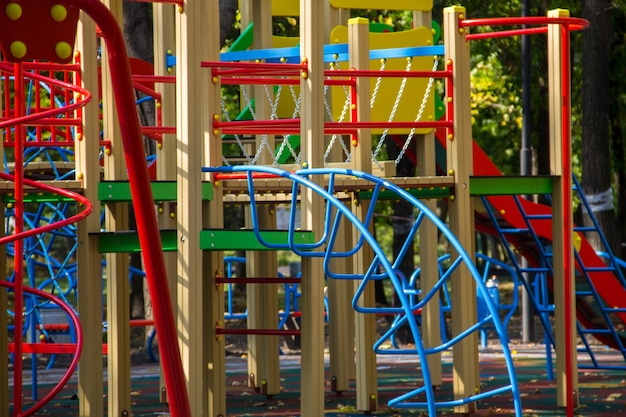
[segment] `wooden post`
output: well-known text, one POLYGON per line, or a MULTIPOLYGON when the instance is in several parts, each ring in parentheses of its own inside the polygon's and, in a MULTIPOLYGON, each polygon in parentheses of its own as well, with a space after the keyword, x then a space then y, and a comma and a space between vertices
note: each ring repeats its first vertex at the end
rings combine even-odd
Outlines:
POLYGON ((202 61, 219 60, 218 25, 209 24, 219 13, 219 0, 201 1, 187 1, 183 9, 178 12, 176 21, 177 85, 177 190, 178 286, 177 290, 179 339, 183 364, 188 382, 191 409, 194 416, 211 416, 226 415, 225 394, 225 355, 221 337, 217 337, 215 329, 223 320, 223 294, 215 284, 215 275, 222 275, 223 263, 222 254, 218 252, 203 253, 200 249, 199 232, 204 226, 209 227, 223 228, 223 204, 220 190, 216 187, 213 200, 203 204, 200 192, 203 178, 201 165, 221 165, 221 136, 211 133, 210 121, 211 115, 221 113, 219 105, 220 94, 218 85, 211 82, 210 71, 200 67, 202 61))
MULTIPOLYGON (((79 416, 104 416, 103 398, 103 382, 102 353, 102 268, 96 233, 101 229, 99 210, 95 210, 77 226, 77 285, 80 291, 78 302, 78 312, 83 332, 83 348, 78 371, 79 416)), ((98 102, 93 100, 83 108, 82 137, 75 140, 75 170, 77 179, 82 179, 84 195, 98 208, 97 185, 100 180, 100 166, 98 161, 100 129, 98 102)), ((94 94, 98 89, 96 25, 86 14, 82 14, 78 24, 76 48, 80 55, 83 87, 94 94)), ((117 376, 109 375, 110 379, 117 376)))
MULTIPOLYGON (((364 411, 376 411, 378 402, 376 360, 372 347, 376 339, 376 317, 372 315, 357 314, 355 318, 356 338, 356 353, 357 409, 364 411)), ((351 18, 348 25, 349 64, 351 68, 362 69, 369 69, 370 65, 369 52, 369 21, 364 18, 351 18)), ((352 144, 353 162, 354 169, 370 173, 372 169, 371 156, 372 142, 370 129, 358 129, 358 142, 352 144)), ((357 79, 356 92, 357 90, 356 107, 358 121, 370 121, 370 79, 361 77, 357 79)), ((355 272, 364 274, 373 260, 373 250, 368 246, 361 249, 353 258, 353 267, 355 272)), ((359 201, 356 194, 353 199, 353 213, 363 222, 370 207, 370 201, 359 201)), ((359 304, 363 307, 375 307, 375 301, 373 281, 362 294, 359 304)), ((357 242, 360 237, 357 229, 353 228, 352 242, 357 242)), ((355 288, 361 284, 354 282, 355 288)))
MULTIPOLYGON (((321 36, 324 27, 323 1, 300 0, 300 56, 306 61, 308 69, 306 75, 301 78, 301 147, 303 164, 307 167, 323 167, 323 148, 324 120, 323 85, 324 81, 323 40, 321 36)), ((301 417, 318 417, 324 415, 324 345, 325 339, 323 315, 324 307, 323 280, 324 272, 321 258, 303 257, 302 262, 302 283, 301 310, 302 314, 301 355, 301 417)), ((311 190, 305 190, 302 194, 301 212, 303 228, 313 231, 316 236, 322 236, 323 222, 319 215, 324 209, 324 203, 320 198, 316 198, 311 190)))
MULTIPOLYGON (((130 412, 130 326, 129 322, 130 312, 129 285, 128 279, 129 259, 127 254, 106 254, 107 311, 108 328, 107 333, 108 355, 108 400, 109 412, 113 415, 120 415, 130 412)), ((102 99, 104 140, 110 140, 111 145, 106 151, 104 156, 105 180, 127 180, 125 159, 119 126, 116 107, 108 65, 107 50, 102 48, 102 99)), ((107 204, 105 215, 105 229, 110 232, 127 230, 129 226, 128 204, 119 202, 107 204)), ((122 19, 122 0, 104 0, 108 7, 121 25, 122 19)))
MULTIPOLYGON (((420 285, 424 294, 435 285, 439 278, 437 242, 438 242, 438 230, 432 222, 424 222, 420 227, 419 233, 420 239, 420 285)), ((440 345, 442 341, 441 314, 441 307, 438 301, 431 301, 422 308, 421 329, 425 347, 430 348, 440 345)), ((417 137, 417 176, 435 175, 436 166, 435 149, 435 132, 417 137)), ((442 385, 442 375, 441 352, 428 356, 428 362, 432 385, 442 385)), ((437 203, 434 198, 424 202, 431 211, 435 212, 437 203)))
MULTIPOLYGON (((353 283, 348 280, 341 280, 329 279, 327 283, 328 289, 327 293, 329 309, 331 319, 328 323, 330 362, 331 391, 340 392, 347 391, 350 387, 350 381, 356 377, 355 360, 355 344, 354 311, 351 305, 353 293, 353 283)), ((325 15, 327 24, 324 32, 326 44, 330 44, 330 33, 333 27, 346 22, 350 10, 333 8, 329 2, 323 2, 325 7, 325 15)), ((335 245, 336 250, 347 250, 351 247, 352 233, 348 224, 344 221, 340 228, 335 245)), ((351 263, 338 259, 331 260, 333 271, 340 273, 349 273, 353 270, 351 263)), ((340 146, 334 146, 329 155, 327 162, 343 162, 345 157, 340 146)), ((327 92, 326 100, 332 103, 331 88, 327 92)), ((347 135, 337 140, 346 140, 347 135)))
MULTIPOLYGON (((254 386, 267 395, 274 395, 280 393, 279 336, 270 336, 248 335, 248 365, 249 373, 254 375, 254 386)), ((247 322, 248 328, 262 328, 273 329, 277 327, 278 321, 278 284, 247 285, 246 291, 248 310, 248 317, 247 322)), ((248 1, 252 16, 254 36, 253 49, 259 49, 272 48, 272 16, 271 1, 248 1)), ((273 251, 247 251, 246 256, 247 277, 272 277, 277 275, 277 253, 273 251)), ((270 120, 272 111, 265 89, 270 87, 257 85, 251 90, 255 101, 255 113, 258 120, 270 120)), ((268 230, 276 229, 276 218, 273 208, 267 207, 259 208, 258 215, 259 226, 268 230)), ((257 151, 265 146, 275 150, 275 141, 273 135, 257 135, 255 139, 257 151)), ((257 161, 257 165, 271 165, 274 159, 264 148, 257 161)), ((274 94, 270 92, 268 97, 273 98, 274 94)))
MULTIPOLYGON (((472 149, 472 135, 470 113, 470 81, 469 42, 466 38, 467 30, 459 27, 458 22, 465 18, 465 8, 458 6, 444 8, 446 60, 453 63, 453 91, 448 93, 453 105, 454 123, 454 135, 448 137, 447 146, 447 159, 448 175, 454 175, 455 189, 454 195, 450 197, 449 210, 450 228, 468 253, 473 254, 475 244, 474 211, 469 193, 469 179, 473 172, 472 149)), ((453 346, 454 363, 453 368, 453 388, 455 398, 464 398, 479 392, 478 353, 478 340, 475 333, 453 346)), ((477 321, 475 284, 467 268, 458 268, 451 277, 452 328, 453 336, 470 327, 477 321)), ((455 407, 455 413, 472 413, 475 409, 475 402, 455 407)), ((450 254, 455 257, 455 253, 450 254)))
MULTIPOLYGON (((420 283, 422 290, 426 292, 435 285, 439 277, 437 244, 438 236, 437 228, 431 222, 425 222, 420 228, 420 283)), ((438 345, 442 342, 441 327, 441 310, 439 302, 430 302, 422 309, 422 335, 425 347, 430 348, 438 345)), ((434 131, 428 134, 416 136, 417 156, 417 176, 436 176, 435 140, 434 131)), ((442 376, 441 353, 428 356, 428 361, 432 385, 442 385, 442 376)), ((432 30, 432 11, 414 11, 414 27, 424 26, 432 30)), ((429 199, 424 203, 432 212, 436 211, 436 199, 429 199)))
MULTIPOLYGON (((168 51, 175 54, 175 10, 172 5, 160 3, 154 3, 153 11, 154 75, 168 75, 168 69, 166 65, 166 55, 168 51)), ((167 134, 157 148, 157 180, 176 180, 176 138, 167 134)), ((161 104, 163 126, 176 126, 176 88, 174 84, 156 83, 155 88, 161 95, 162 99, 161 104)), ((164 202, 158 207, 157 216, 160 229, 176 229, 176 202, 164 202)), ((177 301, 176 290, 177 256, 175 252, 164 252, 164 259, 172 303, 174 307, 177 301)), ((159 384, 161 393, 160 400, 163 404, 167 402, 167 395, 164 376, 161 370, 159 384)))
MULTIPOLYGON (((554 177, 552 204, 553 266, 554 272, 555 320, 557 324, 555 332, 556 340, 557 404, 568 408, 568 416, 578 404, 578 383, 576 350, 574 258, 572 208, 571 137, 570 115, 569 54, 569 42, 562 35, 562 25, 552 24, 548 28, 549 105, 550 109, 550 151, 551 173, 554 177), (564 63, 564 57, 569 58, 564 63)), ((548 12, 548 17, 569 17, 568 10, 556 9, 548 12)))

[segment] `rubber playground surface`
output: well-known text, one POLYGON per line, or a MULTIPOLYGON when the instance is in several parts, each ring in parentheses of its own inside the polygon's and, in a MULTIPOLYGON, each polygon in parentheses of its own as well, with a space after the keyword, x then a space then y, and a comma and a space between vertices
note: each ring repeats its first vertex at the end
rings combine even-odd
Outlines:
MULTIPOLYGON (((299 416, 299 394, 300 376, 299 355, 281 355, 281 393, 269 398, 247 387, 247 358, 227 356, 227 408, 229 416, 299 416)), ((522 399, 524 416, 565 416, 565 409, 555 405, 556 391, 555 381, 547 381, 545 354, 543 345, 513 345, 514 358, 522 399)), ((579 391, 580 405, 575 411, 576 416, 626 416, 626 371, 622 369, 602 370, 579 370, 579 391)), ((423 410, 389 409, 386 402, 395 393, 402 393, 416 387, 419 382, 418 362, 403 356, 385 355, 378 358, 379 409, 368 415, 383 416, 426 415, 423 410)), ((159 370, 156 364, 145 364, 132 367, 132 416, 169 416, 167 405, 161 404, 159 398, 159 370)), ((76 381, 75 376, 59 395, 39 412, 36 416, 67 416, 78 415, 78 400, 76 394, 76 381)), ((343 417, 365 415, 356 410, 356 396, 353 389, 339 395, 330 391, 328 385, 325 397, 326 416, 343 417)), ((481 371, 481 385, 504 383, 506 376, 496 351, 488 348, 480 351, 481 371)), ((512 415, 511 396, 508 393, 479 402, 475 415, 512 415)), ((623 358, 618 352, 598 347, 598 356, 604 365, 625 366, 623 358)), ((444 356, 444 386, 439 393, 445 396, 445 390, 450 390, 451 370, 451 356, 444 356)), ((39 381, 55 380, 60 370, 39 371, 39 381)), ((24 386, 25 407, 29 404, 31 392, 30 386, 24 386)), ((40 383, 39 395, 43 396, 50 384, 40 383)), ((439 416, 454 416, 451 410, 440 410, 439 416)), ((106 409, 106 397, 103 402, 106 409)))

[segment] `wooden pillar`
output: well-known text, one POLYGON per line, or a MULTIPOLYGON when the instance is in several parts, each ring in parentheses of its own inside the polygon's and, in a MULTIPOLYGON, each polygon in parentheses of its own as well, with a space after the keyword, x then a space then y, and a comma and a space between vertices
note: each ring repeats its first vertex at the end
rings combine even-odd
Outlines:
MULTIPOLYGON (((324 27, 323 18, 323 1, 300 0, 300 56, 306 61, 308 69, 307 76, 301 78, 301 146, 303 165, 307 167, 323 167, 323 150, 324 121, 323 86, 324 81, 323 46, 322 32, 324 27)), ((324 272, 321 258, 303 257, 302 262, 302 283, 301 310, 302 314, 301 355, 301 417, 318 417, 324 415, 324 347, 325 337, 323 315, 324 307, 323 280, 324 272)), ((307 190, 302 193, 301 213, 303 229, 314 231, 315 236, 322 236, 323 220, 319 214, 324 211, 324 203, 320 198, 316 198, 311 190, 307 190)))
MULTIPOLYGON (((154 75, 169 75, 165 60, 168 51, 175 55, 175 10, 172 5, 160 3, 154 3, 153 10, 154 75)), ((176 140, 174 135, 165 135, 161 144, 157 145, 157 180, 176 180, 176 140)), ((176 88, 174 84, 157 83, 155 88, 162 96, 161 107, 163 126, 176 126, 176 88)), ((176 290, 177 257, 175 252, 164 252, 164 259, 168 284, 173 306, 175 306, 177 301, 176 290)), ((160 229, 176 229, 176 202, 164 202, 158 207, 157 216, 160 229)), ((161 370, 159 383, 161 395, 160 402, 167 403, 167 396, 163 372, 161 370)))
MULTIPOLYGON (((327 282, 328 290, 327 294, 330 318, 328 325, 330 361, 330 367, 331 389, 336 392, 348 391, 351 381, 356 377, 355 360, 355 342, 354 311, 351 305, 353 293, 353 283, 348 280, 339 280, 331 279, 327 282)), ((330 44, 330 32, 335 26, 346 23, 349 10, 333 8, 328 1, 324 1, 326 27, 324 31, 325 43, 330 44)), ((352 233, 348 224, 344 221, 340 228, 335 245, 336 250, 347 250, 351 247, 352 233)), ((335 259, 331 261, 333 270, 339 273, 351 273, 352 265, 344 260, 335 259)), ((327 162, 343 162, 345 157, 340 146, 334 146, 329 155, 327 162)), ((332 103, 331 88, 327 92, 326 100, 332 103)), ((337 140, 349 140, 348 135, 337 140)))
MULTIPOLYGON (((438 230, 432 222, 424 222, 419 228, 420 254, 420 284, 423 293, 428 292, 437 282, 439 278, 438 257, 437 245, 438 241, 438 230)), ((422 310, 421 329, 425 348, 430 348, 440 345, 442 341, 441 314, 441 305, 436 299, 425 305, 422 310)), ((435 175, 436 168, 435 147, 435 137, 433 132, 416 138, 417 142, 417 176, 428 176, 435 175)), ((442 373, 441 352, 428 356, 428 362, 432 385, 442 385, 442 373)), ((424 202, 431 211, 435 212, 437 204, 436 199, 430 199, 424 202)))
MULTIPOLYGON (((376 359, 372 347, 377 338, 376 329, 376 316, 371 314, 356 314, 355 318, 357 401, 357 409, 363 411, 375 411, 377 407, 377 382, 376 359)), ((349 68, 364 69, 369 69, 370 65, 369 52, 369 21, 364 18, 351 18, 348 25, 349 39, 349 68)), ((358 143, 352 147, 354 169, 370 173, 372 169, 371 158, 372 142, 370 129, 358 129, 358 143)), ((356 108, 358 121, 370 121, 370 82, 368 78, 361 77, 357 79, 356 92, 356 108)), ((365 273, 374 258, 372 249, 366 245, 353 257, 353 268, 356 273, 365 273)), ((370 282, 360 298, 359 305, 363 307, 375 307, 375 292, 374 283, 370 282)), ((359 201, 356 194, 353 199, 353 212, 360 221, 364 220, 371 204, 365 200, 359 201)), ((358 242, 360 235, 357 229, 353 228, 352 242, 358 242)), ((354 282, 355 288, 362 283, 354 282)), ((369 232, 373 232, 373 224, 369 232)))
MULTIPOLYGON (((420 228, 420 264, 421 272, 420 283, 422 290, 426 292, 435 285, 439 278, 437 242, 438 238, 437 228, 430 222, 425 222, 420 228)), ((421 329, 425 347, 430 348, 441 344, 441 310, 439 302, 429 302, 422 311, 422 325, 421 329)), ((435 138, 434 131, 428 134, 416 136, 417 156, 417 176, 436 176, 435 138)), ((428 361, 432 385, 442 385, 442 376, 441 353, 428 356, 428 361)), ((414 27, 424 26, 432 29, 432 11, 414 11, 414 27)), ((435 212, 437 203, 435 199, 430 199, 424 202, 430 210, 435 212)))
MULTIPOLYGON (((116 416, 130 412, 131 403, 130 398, 130 307, 128 273, 129 263, 128 254, 106 254, 107 311, 108 377, 108 397, 109 415, 116 416)), ((104 180, 127 180, 125 159, 111 79, 108 68, 108 55, 106 48, 102 48, 102 99, 104 139, 110 141, 111 145, 106 151, 104 157, 104 180)), ((105 215, 105 227, 108 232, 127 230, 129 226, 128 203, 107 203, 105 215)), ((122 0, 105 0, 104 2, 121 24, 122 20, 122 0)))
MULTIPOLYGON (((254 375, 253 386, 266 395, 274 395, 280 393, 279 336, 270 336, 248 335, 248 367, 250 375, 254 375)), ((252 329, 257 328, 277 329, 278 319, 278 284, 258 284, 247 286, 246 292, 248 311, 247 326, 252 329)), ((272 0, 248 1, 248 6, 252 8, 247 12, 252 16, 254 36, 253 49, 266 49, 272 47, 272 0)), ((246 256, 247 277, 274 277, 277 273, 277 253, 273 251, 247 251, 246 256)), ((271 119, 272 110, 266 94, 265 87, 260 85, 252 87, 252 94, 255 99, 255 114, 258 120, 267 120, 271 119)), ((264 146, 275 149, 274 135, 257 135, 255 139, 257 151, 263 148, 262 154, 257 160, 257 165, 272 165, 273 159, 264 146)), ((266 206, 259 208, 258 215, 259 227, 269 230, 276 229, 276 219, 274 209, 266 206)), ((270 92, 269 97, 273 99, 274 93, 270 92)))
POLYGON ((184 370, 187 377, 191 408, 193 416, 226 416, 225 393, 225 355, 221 337, 217 337, 215 329, 223 320, 223 293, 216 290, 215 275, 222 275, 223 259, 220 252, 201 252, 198 232, 204 227, 223 228, 223 204, 220 190, 216 187, 213 200, 203 204, 200 191, 203 179, 201 165, 221 165, 221 136, 214 136, 210 128, 211 114, 222 114, 219 105, 219 85, 211 83, 210 70, 200 68, 202 61, 219 61, 219 25, 209 24, 219 13, 219 0, 204 1, 186 1, 183 9, 178 12, 176 21, 177 133, 177 251, 177 283, 179 340, 184 370))
MULTIPOLYGON (((95 210, 77 226, 77 284, 80 294, 78 298, 78 312, 83 332, 83 349, 78 369, 78 386, 79 416, 100 417, 104 415, 103 392, 102 341, 102 269, 96 233, 100 231, 100 214, 97 193, 97 185, 100 179, 100 167, 98 159, 100 131, 99 109, 97 100, 93 100, 83 108, 82 137, 75 140, 75 163, 76 179, 82 179, 84 194, 93 204, 95 210)), ((76 48, 80 54, 82 63, 81 72, 83 87, 94 94, 98 92, 98 63, 96 33, 96 26, 92 19, 83 13, 78 24, 76 48)))
MULTIPOLYGON (((556 356, 557 404, 569 408, 578 406, 578 377, 577 373, 574 258, 572 207, 572 177, 570 161, 571 149, 570 114, 570 107, 569 62, 563 62, 564 53, 568 57, 569 42, 565 43, 561 33, 563 29, 560 25, 555 24, 548 27, 549 107, 550 115, 550 155, 551 173, 554 177, 552 201, 552 219, 555 314, 556 328, 555 332, 556 356)), ((558 9, 547 12, 549 17, 570 17, 567 10, 558 9)))
MULTIPOLYGON (((449 227, 468 253, 473 254, 475 245, 474 212, 469 191, 469 179, 472 174, 473 163, 472 158, 472 135, 470 113, 470 80, 469 43, 466 39, 467 30, 459 27, 458 22, 465 17, 465 8, 458 6, 444 8, 446 61, 450 60, 453 65, 453 91, 448 93, 453 105, 454 123, 454 135, 447 138, 447 159, 448 175, 454 176, 455 191, 449 202, 449 227)), ((475 333, 453 346, 454 363, 453 368, 453 388, 455 398, 464 398, 479 392, 478 351, 478 341, 475 333)), ((452 328, 453 337, 469 327, 477 321, 475 286, 472 276, 466 268, 458 268, 451 277, 452 328)), ((474 413, 475 402, 454 408, 457 413, 474 413)), ((450 254, 455 257, 455 253, 450 254)))

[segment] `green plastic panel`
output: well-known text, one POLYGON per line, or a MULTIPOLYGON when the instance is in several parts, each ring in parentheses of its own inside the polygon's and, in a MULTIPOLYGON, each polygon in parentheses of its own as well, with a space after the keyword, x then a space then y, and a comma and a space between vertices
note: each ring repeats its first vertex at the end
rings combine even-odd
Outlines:
MULTIPOLYGON (((111 232, 98 234, 99 244, 99 253, 134 253, 141 252, 138 235, 137 231, 127 231, 123 232, 111 232)), ((176 230, 161 230, 161 236, 162 246, 164 251, 176 251, 177 249, 176 230)))
MULTIPOLYGON (((24 203, 42 203, 67 202, 71 202, 76 201, 69 197, 62 196, 58 194, 54 193, 40 192, 26 192, 24 199, 24 203)), ((8 194, 2 194, 2 201, 5 203, 11 203, 15 202, 14 193, 8 194)))
POLYGON ((491 195, 516 195, 539 194, 551 194, 553 191, 553 177, 549 176, 496 176, 492 177, 470 177, 470 194, 474 196, 491 195))
MULTIPOLYGON (((253 251, 260 250, 273 250, 262 245, 257 239, 253 230, 223 230, 211 229, 200 231, 200 248, 204 250, 215 250, 219 251, 226 250, 249 250, 253 251)), ((269 243, 274 244, 288 244, 288 231, 282 230, 267 230, 259 232, 263 239, 269 243)), ((299 231, 295 233, 294 239, 296 244, 311 244, 315 242, 314 235, 311 231, 299 231)))
MULTIPOLYGON (((98 198, 103 202, 131 202, 132 198, 128 181, 105 181, 98 184, 98 198)), ((155 201, 175 201, 177 198, 177 185, 175 181, 157 181, 151 183, 153 197, 155 201)), ((206 182, 202 184, 202 199, 206 201, 213 199, 213 185, 206 182)))
MULTIPOLYGON (((407 192, 418 199, 441 198, 445 198, 450 195, 450 191, 449 187, 424 187, 420 188, 416 188, 406 189, 407 192)), ((378 198, 382 200, 389 199, 399 199, 398 195, 394 192, 388 190, 384 190, 379 193, 378 198)), ((372 191, 363 191, 359 193, 359 199, 368 200, 372 198, 372 191)))

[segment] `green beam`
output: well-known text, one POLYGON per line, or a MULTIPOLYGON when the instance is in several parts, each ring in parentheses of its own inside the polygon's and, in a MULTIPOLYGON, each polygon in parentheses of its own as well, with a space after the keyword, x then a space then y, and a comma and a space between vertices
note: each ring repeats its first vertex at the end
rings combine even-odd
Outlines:
MULTIPOLYGON (((450 195, 450 191, 449 187, 423 187, 417 188, 406 189, 407 192, 418 199, 441 198, 445 198, 450 195)), ((378 199, 384 200, 393 199, 399 199, 400 197, 394 191, 384 190, 379 193, 378 199)), ((372 199, 372 191, 362 191, 358 193, 360 199, 367 200, 372 199)))
MULTIPOLYGON (((105 181, 98 184, 98 197, 101 202, 131 202, 132 198, 128 181, 105 181)), ((175 181, 157 181, 151 183, 153 197, 155 201, 176 201, 177 197, 177 185, 175 181)), ((213 184, 206 182, 202 184, 202 199, 206 201, 213 199, 213 184)))
MULTIPOLYGON (((68 202, 72 202, 76 201, 72 198, 63 196, 55 193, 41 192, 27 192, 24 197, 24 203, 45 203, 68 202)), ((9 194, 2 194, 2 201, 5 203, 15 203, 14 193, 9 194)))
POLYGON ((492 177, 470 177, 470 194, 474 196, 491 195, 515 195, 538 194, 551 194, 553 191, 553 177, 549 176, 496 176, 492 177))
MULTIPOLYGON (((200 233, 200 248, 204 250, 222 251, 225 250, 249 250, 253 251, 260 250, 273 250, 261 244, 252 230, 222 230, 213 229, 209 230, 202 230, 200 233)), ((287 244, 289 232, 285 230, 266 230, 260 232, 262 239, 271 244, 287 244)), ((297 231, 294 236, 295 244, 311 244, 315 242, 313 233, 310 231, 297 231)))
MULTIPOLYGON (((125 231, 123 232, 107 232, 98 234, 99 248, 99 253, 136 253, 141 251, 138 234, 136 231, 125 231)), ((162 246, 164 251, 176 251, 177 247, 176 230, 161 230, 161 236, 162 246)))
MULTIPOLYGON (((200 235, 200 248, 204 250, 272 250, 260 244, 252 230, 201 230, 200 235)), ((107 232, 98 234, 99 248, 99 253, 134 253, 141 252, 137 231, 125 231, 123 232, 107 232)), ((282 230, 260 231, 263 240, 273 244, 288 244, 288 231, 282 230)), ((163 251, 177 251, 176 230, 160 230, 163 251)), ((309 231, 297 231, 294 236, 296 244, 309 244, 314 243, 313 233, 309 231)))

